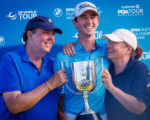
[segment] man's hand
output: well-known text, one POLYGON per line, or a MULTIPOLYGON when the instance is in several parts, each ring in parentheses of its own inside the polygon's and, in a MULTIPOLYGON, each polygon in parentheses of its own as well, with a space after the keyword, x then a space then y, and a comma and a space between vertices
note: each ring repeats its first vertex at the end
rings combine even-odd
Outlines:
POLYGON ((50 79, 45 82, 49 85, 48 86, 51 90, 56 88, 63 84, 68 82, 68 79, 66 74, 66 70, 64 69, 62 69, 58 71, 50 78, 48 78, 50 79))
POLYGON ((68 54, 70 56, 74 56, 75 54, 74 44, 75 46, 77 42, 73 42, 71 43, 66 44, 63 46, 63 50, 64 54, 68 54))

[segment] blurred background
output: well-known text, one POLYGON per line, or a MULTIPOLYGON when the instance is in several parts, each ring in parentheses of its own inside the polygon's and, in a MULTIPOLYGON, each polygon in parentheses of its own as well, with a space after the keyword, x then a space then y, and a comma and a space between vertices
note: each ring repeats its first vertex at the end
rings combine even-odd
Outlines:
MULTIPOLYGON (((58 27, 62 29, 63 33, 62 35, 56 34, 55 39, 55 43, 50 53, 48 54, 52 57, 55 57, 56 53, 62 50, 62 45, 63 45, 69 42, 76 41, 78 37, 77 29, 73 26, 72 21, 73 16, 74 8, 76 4, 81 2, 84 0, 1 0, 0 9, 0 62, 3 55, 7 52, 18 48, 24 44, 22 40, 22 35, 24 31, 26 25, 29 20, 30 19, 38 15, 43 15, 51 18, 54 23, 58 27)), ((138 45, 143 48, 143 55, 140 60, 144 62, 150 69, 150 9, 149 4, 150 6, 150 0, 88 0, 96 5, 100 14, 100 22, 97 30, 95 34, 96 39, 102 40, 100 38, 102 34, 110 33, 116 29, 121 28, 125 28, 131 30, 137 37, 138 41, 138 45)))

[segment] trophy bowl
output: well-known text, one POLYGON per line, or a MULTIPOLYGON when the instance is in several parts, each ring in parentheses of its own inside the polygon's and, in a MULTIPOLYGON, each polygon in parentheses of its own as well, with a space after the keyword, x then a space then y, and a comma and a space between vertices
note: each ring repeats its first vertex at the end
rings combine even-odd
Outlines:
POLYGON ((71 63, 71 70, 72 76, 72 80, 77 90, 81 92, 84 91, 91 91, 95 88, 96 80, 96 76, 95 72, 94 63, 93 61, 84 61, 80 62, 75 62, 71 63))
POLYGON ((74 84, 76 89, 81 92, 83 93, 83 97, 85 105, 85 109, 77 116, 76 120, 102 120, 100 116, 96 112, 91 109, 90 108, 88 102, 88 92, 92 91, 95 87, 96 83, 96 79, 95 66, 94 61, 82 61, 80 62, 75 62, 71 63, 71 68, 72 80, 74 84))

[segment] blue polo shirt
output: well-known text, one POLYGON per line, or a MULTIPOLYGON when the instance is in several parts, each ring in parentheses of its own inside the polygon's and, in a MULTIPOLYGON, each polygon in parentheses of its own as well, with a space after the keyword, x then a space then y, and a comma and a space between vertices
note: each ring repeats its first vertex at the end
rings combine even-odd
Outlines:
POLYGON ((19 113, 15 115, 11 114, 7 108, 5 103, 4 102, 2 95, 3 92, 12 91, 21 91, 23 94, 32 90, 43 83, 50 78, 53 74, 53 64, 52 60, 45 56, 42 60, 42 67, 41 72, 39 72, 35 65, 30 61, 27 55, 24 47, 20 49, 6 54, 3 58, 0 68, 0 95, 0 120, 56 120, 57 112, 57 105, 59 97, 59 91, 58 89, 54 89, 54 90, 50 92, 38 102, 35 106, 28 110, 24 112, 19 113))
MULTIPOLYGON (((145 64, 141 62, 136 60, 133 58, 131 58, 126 67, 124 71, 117 75, 115 73, 115 69, 113 64, 111 64, 109 70, 111 74, 113 83, 114 85, 126 93, 132 95, 138 99, 138 100, 143 101, 147 106, 148 98, 147 100, 148 94, 146 84, 149 78, 148 73, 148 69, 145 64)), ((140 120, 140 116, 133 113, 130 112, 121 105, 113 96, 109 91, 106 91, 106 100, 105 98, 106 109, 108 117, 109 120, 140 120)))
MULTIPOLYGON (((106 45, 101 46, 101 44, 96 41, 96 45, 94 49, 91 51, 90 52, 85 50, 80 44, 77 40, 77 44, 75 45, 75 49, 76 53, 75 56, 71 57, 67 55, 63 55, 65 54, 62 52, 58 54, 57 55, 55 59, 54 66, 54 68, 55 72, 61 69, 62 69, 62 65, 63 63, 63 67, 66 69, 69 82, 67 84, 72 91, 76 91, 73 88, 71 74, 70 64, 74 62, 85 61, 94 61, 95 65, 97 63, 99 64, 95 66, 96 76, 96 81, 97 81, 95 89, 90 93, 87 95, 89 95, 88 98, 89 104, 91 109, 97 112, 101 115, 105 114, 104 98, 105 94, 105 87, 103 83, 101 81, 102 60, 99 60, 99 58, 103 58, 103 69, 108 69, 109 63, 108 59, 105 57, 107 56, 106 51, 106 45)), ((68 113, 76 115, 80 113, 84 108, 84 101, 82 95, 83 94, 75 94, 69 91, 65 84, 63 89, 64 91, 64 102, 63 100, 64 110, 67 114, 68 113)))

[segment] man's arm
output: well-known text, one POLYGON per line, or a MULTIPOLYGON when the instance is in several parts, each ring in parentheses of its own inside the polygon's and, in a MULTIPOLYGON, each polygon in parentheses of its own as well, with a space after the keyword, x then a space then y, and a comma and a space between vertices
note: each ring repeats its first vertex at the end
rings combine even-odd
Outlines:
POLYGON ((10 112, 14 114, 18 114, 17 113, 25 111, 31 108, 41 100, 47 93, 63 84, 64 82, 65 84, 68 80, 67 81, 66 71, 63 69, 57 72, 44 83, 36 88, 26 93, 21 93, 21 91, 17 91, 7 92, 2 93, 2 95, 7 106, 10 112))
POLYGON ((58 109, 58 115, 57 116, 58 120, 66 120, 66 119, 63 109, 63 100, 64 96, 60 96, 59 100, 58 109))

